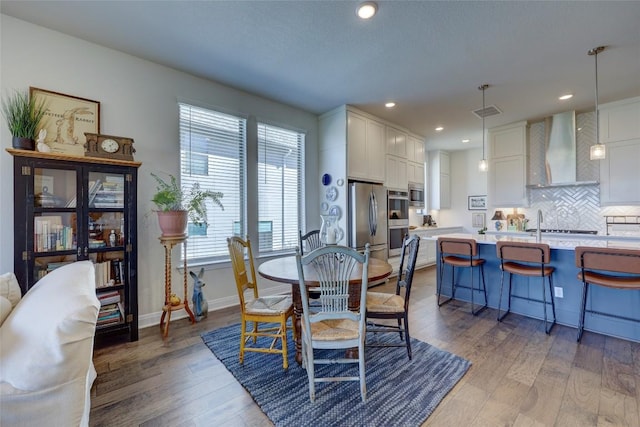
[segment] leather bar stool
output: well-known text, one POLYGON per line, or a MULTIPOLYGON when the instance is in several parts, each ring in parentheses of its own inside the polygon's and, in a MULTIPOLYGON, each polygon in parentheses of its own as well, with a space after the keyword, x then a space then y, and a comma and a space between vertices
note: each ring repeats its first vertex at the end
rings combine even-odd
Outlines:
POLYGON ((497 255, 501 263, 500 267, 501 271, 501 283, 498 310, 498 321, 502 321, 506 315, 510 312, 511 304, 511 298, 515 298, 542 303, 543 305, 545 328, 545 333, 549 334, 551 330, 556 323, 555 304, 554 305, 552 278, 554 267, 547 265, 550 261, 550 247, 546 244, 538 243, 516 242, 505 242, 501 241, 496 244, 497 255), (512 277, 514 274, 526 277, 540 277, 542 290, 543 300, 526 297, 512 295, 512 277), (508 306, 507 310, 502 316, 500 316, 505 272, 509 273, 508 306), (552 323, 548 327, 547 310, 547 303, 545 283, 545 277, 548 278, 550 300, 553 317, 552 323))
POLYGON ((640 322, 639 318, 631 318, 609 313, 604 313, 592 310, 586 310, 589 285, 596 285, 610 288, 632 290, 640 290, 640 250, 604 248, 577 246, 575 250, 575 258, 576 266, 580 268, 577 278, 583 282, 583 288, 581 310, 578 327, 577 341, 580 341, 584 328, 585 312, 631 321, 640 322), (622 273, 626 275, 603 274, 603 272, 622 273))
POLYGON ((484 267, 485 260, 478 257, 477 242, 473 239, 439 237, 437 241, 440 252, 440 277, 437 295, 438 306, 441 306, 455 298, 456 287, 471 289, 471 310, 473 315, 476 315, 487 307, 487 301, 486 288, 484 276, 484 267), (445 264, 452 266, 452 290, 451 297, 441 302, 441 292, 443 284, 443 276, 445 264), (456 284, 455 277, 455 268, 470 268, 471 283, 470 286, 456 284), (474 293, 481 292, 484 297, 484 305, 476 310, 474 302, 474 293), (479 273, 478 281, 482 278, 482 288, 478 282, 478 287, 474 289, 473 282, 473 269, 478 267, 479 273))

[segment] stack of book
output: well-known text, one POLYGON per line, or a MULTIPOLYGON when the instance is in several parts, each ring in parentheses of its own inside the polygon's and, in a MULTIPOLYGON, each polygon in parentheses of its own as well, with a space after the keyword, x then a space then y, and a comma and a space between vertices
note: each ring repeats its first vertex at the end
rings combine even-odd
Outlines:
POLYGON ((37 271, 37 278, 38 280, 45 276, 45 275, 58 268, 63 266, 64 265, 71 263, 75 261, 62 261, 60 262, 50 262, 45 266, 47 267, 40 267, 37 271))
MULTIPOLYGON (((90 201, 95 208, 120 208, 124 207, 124 176, 111 176, 109 175, 105 177, 105 181, 101 183, 102 188, 98 190, 90 201)), ((90 192, 90 198, 91 196, 91 190, 90 192)))
POLYGON ((117 291, 103 293, 98 295, 98 298, 101 304, 101 307, 99 311, 97 323, 97 327, 103 327, 115 324, 121 323, 123 316, 122 317, 123 309, 120 297, 119 291, 117 291))

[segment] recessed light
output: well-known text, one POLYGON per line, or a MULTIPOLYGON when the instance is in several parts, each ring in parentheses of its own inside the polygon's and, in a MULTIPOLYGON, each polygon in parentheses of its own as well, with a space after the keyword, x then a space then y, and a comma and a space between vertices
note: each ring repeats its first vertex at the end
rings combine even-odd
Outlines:
POLYGON ((387 102, 386 104, 385 102, 385 107, 388 108, 392 108, 396 106, 396 103, 394 102, 387 102))
POLYGON ((561 96, 560 95, 559 100, 567 100, 573 97, 573 94, 566 94, 561 96))
POLYGON ((462 139, 462 143, 469 143, 470 141, 470 139, 462 139))
POLYGON ((377 5, 375 2, 367 1, 360 4, 357 9, 357 15, 362 19, 370 19, 376 14, 377 10, 377 5))
POLYGON ((439 132, 443 130, 444 128, 441 126, 439 126, 435 128, 435 131, 439 132))

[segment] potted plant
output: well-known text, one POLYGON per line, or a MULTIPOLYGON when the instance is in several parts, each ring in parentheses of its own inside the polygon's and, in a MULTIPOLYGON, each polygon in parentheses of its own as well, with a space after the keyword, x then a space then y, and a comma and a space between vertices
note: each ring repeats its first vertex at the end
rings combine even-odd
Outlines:
POLYGON ((209 199, 223 210, 225 210, 220 200, 224 193, 201 189, 198 182, 193 183, 190 189, 186 189, 180 186, 176 177, 169 174, 169 183, 154 173, 151 173, 157 183, 157 191, 151 200, 156 204, 159 223, 163 237, 184 236, 189 218, 196 225, 207 224, 207 215, 206 200, 209 199))
POLYGON ((3 99, 2 104, 2 110, 13 138, 12 139, 12 144, 14 148, 33 150, 38 126, 44 115, 47 110, 44 101, 37 103, 33 97, 30 97, 26 91, 22 92, 16 91, 14 95, 3 99))

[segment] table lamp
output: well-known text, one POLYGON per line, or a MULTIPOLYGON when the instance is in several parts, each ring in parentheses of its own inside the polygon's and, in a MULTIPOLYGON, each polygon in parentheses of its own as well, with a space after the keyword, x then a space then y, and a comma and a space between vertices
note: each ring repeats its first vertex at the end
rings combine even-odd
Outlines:
POLYGON ((506 220, 505 216, 501 210, 496 210, 491 220, 496 220, 495 225, 496 231, 500 231, 502 228, 502 222, 500 221, 506 220))

